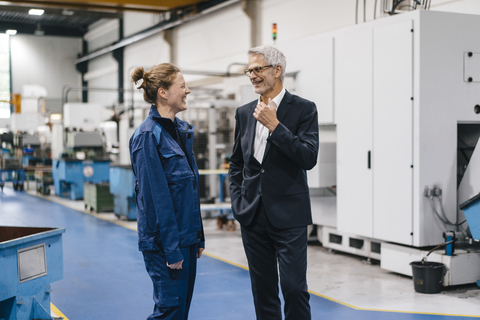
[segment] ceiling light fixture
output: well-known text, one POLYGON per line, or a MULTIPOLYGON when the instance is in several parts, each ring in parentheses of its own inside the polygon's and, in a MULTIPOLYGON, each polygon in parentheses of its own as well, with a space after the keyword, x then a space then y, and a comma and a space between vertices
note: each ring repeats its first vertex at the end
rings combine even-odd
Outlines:
POLYGON ((37 15, 39 16, 44 14, 44 10, 42 9, 30 9, 29 11, 29 15, 37 15))
POLYGON ((17 31, 18 30, 11 29, 7 29, 5 33, 9 35, 16 35, 17 31))
POLYGON ((58 121, 62 120, 62 116, 63 115, 59 114, 52 113, 50 116, 50 120, 53 121, 58 121))

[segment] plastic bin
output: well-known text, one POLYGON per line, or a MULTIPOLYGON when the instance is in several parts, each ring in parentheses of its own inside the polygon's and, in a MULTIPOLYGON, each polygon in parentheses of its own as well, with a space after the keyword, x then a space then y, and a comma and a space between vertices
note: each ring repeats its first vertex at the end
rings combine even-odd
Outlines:
POLYGON ((443 263, 423 261, 416 261, 409 263, 412 267, 413 278, 414 284, 414 288, 416 292, 425 293, 439 293, 442 288, 442 282, 444 275, 445 266, 443 263))

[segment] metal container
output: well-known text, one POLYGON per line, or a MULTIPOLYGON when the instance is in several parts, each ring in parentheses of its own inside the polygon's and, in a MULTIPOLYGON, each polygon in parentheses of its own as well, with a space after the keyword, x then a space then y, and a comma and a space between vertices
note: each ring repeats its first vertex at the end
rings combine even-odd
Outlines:
POLYGON ((1 169, 4 170, 13 170, 22 169, 22 165, 18 159, 12 158, 2 158, 1 161, 1 169))
POLYGON ((114 198, 110 191, 110 184, 107 182, 100 183, 84 182, 84 197, 85 209, 98 213, 101 211, 113 211, 114 207, 114 198))
POLYGON ((36 190, 43 195, 47 195, 50 194, 50 190, 49 186, 53 185, 54 183, 52 172, 52 168, 50 167, 47 167, 43 168, 36 168, 34 172, 34 174, 36 182, 36 190))
POLYGON ((12 320, 53 319, 50 315, 50 283, 63 278, 63 259, 62 238, 65 228, 45 228, 0 226, 0 314, 6 320, 12 320))
POLYGON ((127 220, 137 220, 134 184, 134 173, 131 165, 110 165, 110 191, 114 196, 114 212, 117 217, 126 217, 127 220))

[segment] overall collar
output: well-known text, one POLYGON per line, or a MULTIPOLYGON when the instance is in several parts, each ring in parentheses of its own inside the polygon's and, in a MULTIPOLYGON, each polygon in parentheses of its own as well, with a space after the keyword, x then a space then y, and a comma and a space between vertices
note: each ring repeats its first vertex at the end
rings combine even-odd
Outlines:
MULTIPOLYGON (((150 117, 156 121, 158 124, 160 120, 161 121, 166 121, 160 119, 165 119, 172 120, 169 118, 165 118, 160 115, 155 105, 151 105, 151 107, 149 113, 149 117, 150 117)), ((176 117, 174 119, 174 124, 178 129, 183 131, 184 130, 188 127, 188 124, 184 121, 181 120, 176 117)))

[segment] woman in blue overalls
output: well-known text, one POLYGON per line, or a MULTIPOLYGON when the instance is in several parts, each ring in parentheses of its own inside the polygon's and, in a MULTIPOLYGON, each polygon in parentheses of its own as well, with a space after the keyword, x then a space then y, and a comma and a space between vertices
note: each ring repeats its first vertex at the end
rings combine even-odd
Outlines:
POLYGON ((204 246, 204 236, 199 203, 199 180, 198 169, 193 155, 192 144, 194 129, 190 124, 177 118, 176 114, 187 109, 185 98, 190 92, 179 69, 172 64, 164 63, 156 66, 146 73, 142 67, 133 70, 132 81, 136 84, 143 79, 138 89, 143 89, 144 99, 152 105, 148 116, 136 130, 129 143, 131 161, 135 175, 135 186, 137 205, 138 245, 143 254, 146 268, 153 282, 155 307, 152 315, 147 319, 169 319, 184 320, 188 318, 188 313, 192 297, 196 272, 196 259, 201 257, 204 246))

